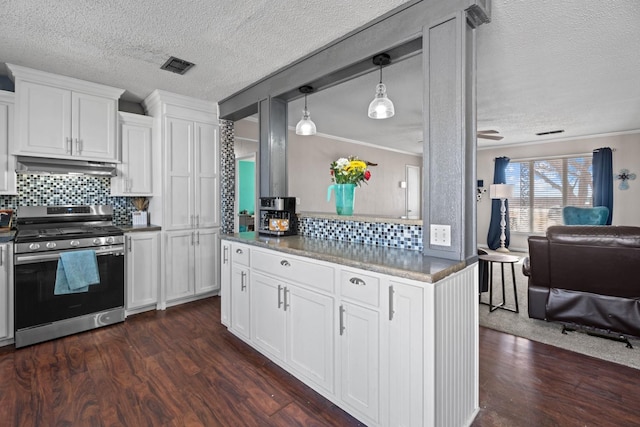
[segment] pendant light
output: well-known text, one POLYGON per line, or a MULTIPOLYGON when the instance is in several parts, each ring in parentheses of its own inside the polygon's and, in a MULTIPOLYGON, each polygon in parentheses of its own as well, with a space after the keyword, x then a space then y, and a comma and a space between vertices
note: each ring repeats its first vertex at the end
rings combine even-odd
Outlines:
POLYGON ((310 114, 307 108, 307 96, 309 93, 313 93, 313 88, 310 86, 303 86, 299 88, 300 92, 304 94, 305 98, 305 103, 301 120, 297 123, 296 128, 296 134, 305 136, 312 135, 316 135, 316 126, 314 122, 310 119, 310 114))
POLYGON ((393 102, 387 97, 386 91, 386 87, 382 82, 382 67, 391 63, 389 54, 380 54, 373 57, 373 64, 380 66, 380 81, 376 88, 376 92, 375 97, 369 106, 368 113, 368 117, 375 119, 383 119, 393 117, 395 113, 393 102))

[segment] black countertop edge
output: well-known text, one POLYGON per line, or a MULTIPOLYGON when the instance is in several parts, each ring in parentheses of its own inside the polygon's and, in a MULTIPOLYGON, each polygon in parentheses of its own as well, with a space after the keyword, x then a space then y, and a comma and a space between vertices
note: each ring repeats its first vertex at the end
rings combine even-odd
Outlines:
POLYGON ((327 240, 301 236, 272 237, 260 235, 254 232, 244 232, 233 234, 224 234, 219 237, 223 240, 227 240, 286 253, 320 260, 341 265, 413 280, 430 283, 435 283, 454 273, 463 269, 468 265, 466 261, 458 261, 428 256, 424 256, 421 252, 411 250, 383 247, 331 240, 327 240))

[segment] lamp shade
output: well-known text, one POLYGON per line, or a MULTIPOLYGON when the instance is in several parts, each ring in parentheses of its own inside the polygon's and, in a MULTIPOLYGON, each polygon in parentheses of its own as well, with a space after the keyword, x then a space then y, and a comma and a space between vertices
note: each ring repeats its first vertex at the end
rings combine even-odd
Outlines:
POLYGON ((507 184, 491 184, 489 191, 491 199, 510 199, 513 195, 514 186, 507 184))
POLYGON ((386 92, 386 88, 384 84, 381 83, 376 86, 376 94, 374 100, 370 104, 368 110, 368 117, 375 119, 383 119, 393 117, 395 113, 393 102, 388 98, 386 92))
POLYGON ((306 108, 303 111, 303 115, 301 120, 297 123, 296 130, 296 134, 301 135, 307 136, 316 134, 316 126, 314 122, 310 118, 310 114, 306 108))

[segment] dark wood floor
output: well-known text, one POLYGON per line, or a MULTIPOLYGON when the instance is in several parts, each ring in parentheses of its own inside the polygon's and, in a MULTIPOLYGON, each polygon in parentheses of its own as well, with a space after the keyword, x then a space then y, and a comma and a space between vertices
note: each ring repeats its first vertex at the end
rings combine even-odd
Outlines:
MULTIPOLYGON (((227 332, 219 322, 219 298, 211 298, 158 312, 154 311, 131 317, 124 323, 17 350, 11 346, 0 349, 0 426, 331 426, 356 426, 358 422, 227 332)), ((480 412, 473 426, 640 426, 640 371, 482 328, 480 332, 480 412)))

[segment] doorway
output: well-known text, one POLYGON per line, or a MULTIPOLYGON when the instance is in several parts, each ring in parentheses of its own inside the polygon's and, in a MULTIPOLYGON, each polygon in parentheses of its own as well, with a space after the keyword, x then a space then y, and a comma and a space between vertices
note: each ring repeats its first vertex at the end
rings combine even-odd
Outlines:
POLYGON ((421 202, 422 198, 421 179, 421 168, 418 166, 406 165, 406 217, 410 219, 421 219, 421 202))
POLYGON ((256 154, 252 153, 248 155, 236 158, 236 186, 235 211, 237 214, 234 220, 234 232, 255 231, 255 225, 256 181, 256 154))

